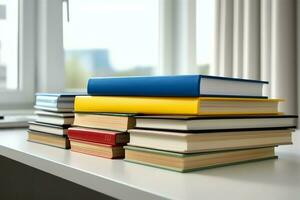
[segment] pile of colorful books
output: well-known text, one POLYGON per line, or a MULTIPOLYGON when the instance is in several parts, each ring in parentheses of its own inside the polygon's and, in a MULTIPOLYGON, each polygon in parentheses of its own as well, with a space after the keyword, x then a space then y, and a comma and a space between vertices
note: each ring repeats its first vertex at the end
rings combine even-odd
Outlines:
MULTIPOLYGON (((68 136, 70 140, 71 144, 71 151, 73 151, 106 158, 124 158, 125 152, 123 146, 129 142, 129 135, 127 131, 129 128, 133 128, 134 124, 134 120, 132 116, 133 115, 119 114, 97 113, 91 110, 92 113, 82 113, 76 112, 73 127, 69 128, 68 132, 68 136)), ((77 98, 74 104, 78 106, 77 98)))
POLYGON ((35 107, 36 109, 35 113, 37 116, 36 120, 29 122, 28 141, 30 141, 53 146, 67 149, 70 148, 70 144, 69 140, 67 136, 67 129, 70 127, 74 120, 74 102, 75 96, 80 94, 60 93, 62 94, 48 93, 36 93, 36 102, 35 107))
MULTIPOLYGON (((131 77, 111 78, 91 78, 88 83, 88 96, 77 96, 75 100, 75 125, 88 128, 70 128, 69 135, 71 142, 71 149, 90 154, 103 156, 104 152, 108 152, 110 157, 114 157, 111 148, 115 146, 121 147, 129 140, 125 139, 118 144, 115 135, 120 134, 124 139, 127 130, 130 134, 130 142, 125 147, 125 160, 131 162, 183 172, 199 169, 267 159, 276 158, 274 149, 277 145, 292 144, 291 134, 296 126, 297 116, 283 114, 278 111, 278 104, 283 100, 277 99, 270 99, 262 95, 263 87, 267 82, 260 81, 197 75, 186 75, 182 76, 131 77), (136 124, 134 127, 134 119, 136 119, 136 124)), ((117 154, 121 158, 122 147, 117 154)))

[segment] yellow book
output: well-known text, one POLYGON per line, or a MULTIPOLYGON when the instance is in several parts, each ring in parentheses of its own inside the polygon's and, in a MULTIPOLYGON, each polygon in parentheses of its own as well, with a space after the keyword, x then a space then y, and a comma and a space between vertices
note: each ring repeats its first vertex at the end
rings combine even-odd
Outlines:
POLYGON ((283 100, 278 99, 246 98, 228 98, 206 97, 190 97, 186 98, 178 97, 136 97, 102 96, 77 96, 75 99, 75 104, 74 106, 75 112, 92 112, 125 113, 155 114, 166 114, 189 115, 213 115, 258 114, 278 114, 278 103, 283 100))

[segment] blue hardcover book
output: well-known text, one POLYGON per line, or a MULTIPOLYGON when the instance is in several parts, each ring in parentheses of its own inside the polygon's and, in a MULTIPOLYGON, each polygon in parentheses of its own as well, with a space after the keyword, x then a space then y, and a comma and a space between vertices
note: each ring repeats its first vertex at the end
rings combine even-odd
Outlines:
POLYGON ((154 76, 134 77, 90 78, 88 82, 88 86, 87 91, 89 95, 98 96, 155 96, 178 97, 187 97, 210 96, 247 97, 255 97, 257 98, 262 97, 263 85, 269 83, 264 81, 251 80, 247 79, 232 78, 212 76, 202 75, 178 75, 176 76, 154 76))

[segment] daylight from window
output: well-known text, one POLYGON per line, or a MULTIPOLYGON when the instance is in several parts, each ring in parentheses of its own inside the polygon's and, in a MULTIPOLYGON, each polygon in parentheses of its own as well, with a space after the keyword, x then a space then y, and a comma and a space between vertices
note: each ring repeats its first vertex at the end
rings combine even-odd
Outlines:
MULTIPOLYGON (((70 21, 64 20, 64 37, 65 59, 66 81, 66 88, 85 88, 88 77, 95 76, 117 76, 140 75, 152 75, 156 73, 158 60, 158 32, 159 0, 154 0, 72 0, 70 3, 70 21)), ((66 19, 66 12, 64 16, 66 19)))
POLYGON ((198 70, 197 71, 202 74, 208 74, 211 72, 213 63, 213 50, 214 42, 213 44, 214 39, 215 13, 215 1, 213 0, 197 0, 196 17, 197 15, 196 21, 197 25, 196 30, 197 44, 197 66, 198 70))
POLYGON ((14 90, 18 88, 18 15, 18 0, 0 0, 0 90, 14 90))
MULTIPOLYGON (((159 42, 159 0, 70 0, 70 22, 66 20, 67 13, 64 13, 64 38, 65 60, 66 82, 66 88, 85 88, 88 78, 92 76, 125 76, 154 75, 159 72, 158 66, 159 42)), ((212 58, 214 27, 215 2, 212 0, 197 0, 196 14, 196 36, 197 58, 197 72, 203 74, 209 74, 212 67, 212 58)))

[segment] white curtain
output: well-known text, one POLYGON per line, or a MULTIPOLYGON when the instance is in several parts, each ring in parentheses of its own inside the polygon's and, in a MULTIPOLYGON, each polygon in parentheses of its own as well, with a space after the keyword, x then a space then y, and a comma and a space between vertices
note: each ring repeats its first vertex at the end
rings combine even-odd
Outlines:
POLYGON ((269 81, 269 86, 265 89, 264 94, 274 98, 282 98, 286 100, 279 109, 289 114, 297 114, 297 12, 297 0, 216 0, 217 8, 215 46, 215 74, 225 76, 263 80, 269 81))

